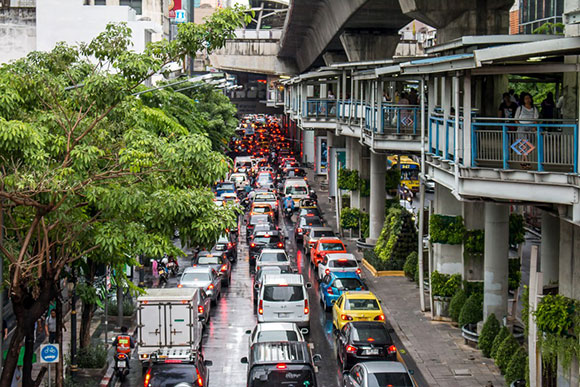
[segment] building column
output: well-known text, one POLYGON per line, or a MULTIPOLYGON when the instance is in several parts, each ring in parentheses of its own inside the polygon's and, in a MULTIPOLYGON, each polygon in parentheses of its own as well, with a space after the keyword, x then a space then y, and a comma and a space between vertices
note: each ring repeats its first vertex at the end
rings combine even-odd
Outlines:
POLYGON ((559 273, 559 265, 560 223, 559 218, 551 214, 546 211, 542 211, 541 218, 541 234, 540 257, 540 267, 543 274, 543 286, 558 283, 559 273))
POLYGON ((509 206, 501 204, 485 203, 485 227, 484 250, 484 300, 483 315, 484 321, 492 312, 500 320, 507 315, 508 285, 509 234, 509 206))
POLYGON ((312 165, 315 160, 315 156, 314 131, 312 130, 304 130, 303 133, 303 162, 312 165))
MULTIPOLYGON (((463 268, 462 245, 455 245, 435 243, 433 246, 433 259, 434 269, 441 273, 448 274, 463 274, 464 270, 463 268)), ((458 216, 463 215, 462 203, 453 195, 449 189, 442 185, 436 183, 435 187, 434 202, 434 212, 437 214, 451 216, 458 216)))
MULTIPOLYGON (((359 176, 361 176, 361 167, 362 147, 355 138, 350 138, 350 142, 352 147, 352 151, 350 159, 350 169, 359 171, 359 176)), ((351 191, 351 208, 356 208, 361 209, 361 198, 360 191, 351 191)))
POLYGON ((369 237, 367 241, 374 244, 379 238, 385 219, 385 204, 386 192, 385 188, 386 168, 386 155, 371 152, 370 165, 371 169, 370 178, 370 208, 369 212, 370 216, 370 220, 369 237))

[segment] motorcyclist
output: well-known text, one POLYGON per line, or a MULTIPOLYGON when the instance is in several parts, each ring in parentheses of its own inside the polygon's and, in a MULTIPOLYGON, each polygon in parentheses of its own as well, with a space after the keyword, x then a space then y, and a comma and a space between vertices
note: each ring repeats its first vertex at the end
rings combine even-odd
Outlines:
POLYGON ((287 195, 284 199, 284 208, 285 210, 289 208, 291 208, 293 212, 295 207, 294 202, 291 196, 292 195, 287 195))
MULTIPOLYGON (((131 349, 135 348, 135 342, 133 338, 128 333, 128 328, 125 326, 121 327, 121 332, 115 339, 112 346, 116 347, 116 354, 122 353, 126 355, 129 360, 131 353, 131 349)), ((129 366, 130 362, 127 360, 127 369, 129 366)))

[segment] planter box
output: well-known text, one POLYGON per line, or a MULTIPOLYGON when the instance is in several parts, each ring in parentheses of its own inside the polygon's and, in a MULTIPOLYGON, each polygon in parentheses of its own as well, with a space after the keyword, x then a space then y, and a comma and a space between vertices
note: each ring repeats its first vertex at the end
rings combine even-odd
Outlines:
POLYGON ((397 277, 403 277, 405 276, 404 271, 400 270, 382 271, 378 271, 367 261, 363 258, 362 261, 363 266, 369 270, 374 277, 382 277, 386 276, 397 277))
POLYGON ((85 383, 93 383, 102 379, 108 368, 108 360, 104 367, 99 369, 95 368, 78 368, 75 374, 75 383, 78 385, 82 385, 85 383))
POLYGON ((449 306, 451 298, 449 297, 444 297, 433 295, 433 309, 434 307, 433 316, 434 320, 446 321, 450 321, 449 316, 449 306))

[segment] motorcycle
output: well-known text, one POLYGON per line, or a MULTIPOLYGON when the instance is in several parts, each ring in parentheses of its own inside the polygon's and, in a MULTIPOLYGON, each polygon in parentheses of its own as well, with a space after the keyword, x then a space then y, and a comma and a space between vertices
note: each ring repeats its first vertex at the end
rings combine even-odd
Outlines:
POLYGON ((179 266, 177 261, 173 260, 172 260, 167 263, 167 268, 170 274, 175 277, 178 274, 179 270, 179 266))
POLYGON ((159 267, 158 271, 159 277, 159 284, 160 286, 163 284, 167 285, 168 281, 168 272, 167 268, 163 267, 159 267))
POLYGON ((286 207, 284 211, 286 217, 289 221, 292 217, 293 213, 293 211, 291 207, 286 207))
POLYGON ((128 367, 128 363, 129 359, 127 354, 123 353, 116 353, 114 357, 115 357, 114 373, 116 377, 119 381, 123 383, 130 371, 128 367))

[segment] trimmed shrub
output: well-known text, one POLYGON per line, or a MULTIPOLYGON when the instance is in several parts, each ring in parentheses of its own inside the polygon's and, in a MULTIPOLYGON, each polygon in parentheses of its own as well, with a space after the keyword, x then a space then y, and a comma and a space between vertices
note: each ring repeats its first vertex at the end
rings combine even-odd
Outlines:
MULTIPOLYGON (((132 316, 134 313, 136 309, 135 305, 132 301, 128 299, 124 299, 123 302, 123 316, 128 317, 132 316)), ((116 316, 118 315, 118 311, 117 302, 115 301, 108 301, 108 315, 111 316, 116 316)))
POLYGON ((450 302, 449 309, 449 314, 452 320, 456 322, 458 321, 461 310, 467 299, 467 295, 463 289, 459 289, 452 298, 450 302))
POLYGON ((399 268, 398 271, 402 269, 407 258, 410 253, 417 250, 417 243, 418 237, 412 216, 409 212, 401 208, 393 207, 388 210, 385 220, 384 225, 376 245, 374 251, 378 259, 386 264, 390 261, 393 262, 388 266, 395 266, 399 268))
POLYGON ((461 274, 456 274, 450 275, 437 272, 439 271, 434 271, 431 275, 431 280, 432 292, 434 296, 445 297, 453 297, 457 291, 460 287, 461 283, 461 274))
POLYGON ((416 273, 418 269, 418 254, 415 250, 407 256, 403 269, 406 277, 412 280, 414 280, 416 273))
POLYGON ((498 333, 500 329, 500 324, 495 315, 496 314, 491 313, 488 317, 486 321, 483 326, 482 330, 479 336, 478 346, 480 350, 481 349, 484 356, 489 358, 491 356, 491 352, 494 340, 498 333))
POLYGON ((483 298, 478 294, 472 294, 466 301, 461 310, 458 321, 459 326, 461 327, 468 324, 475 324, 483 319, 483 298))
POLYGON ((517 351, 520 347, 517 341, 512 334, 509 334, 502 342, 498 348, 494 359, 496 364, 500 369, 503 375, 505 374, 508 365, 512 357, 517 351))
POLYGON ((337 184, 340 189, 354 191, 358 190, 359 186, 359 182, 360 178, 357 170, 350 170, 345 168, 341 168, 338 172, 337 184))
POLYGON ((399 187, 401 178, 401 173, 399 169, 397 168, 391 168, 386 171, 385 186, 387 192, 395 190, 399 187))
POLYGON ((512 335, 507 327, 503 326, 499 331, 493 342, 491 353, 490 352, 491 357, 495 359, 496 354, 499 347, 505 338, 509 335, 512 335))
POLYGON ((449 216, 438 214, 431 215, 429 220, 430 238, 432 243, 437 243, 455 245, 461 244, 464 242, 465 228, 462 216, 449 216))
POLYGON ((79 368, 103 368, 107 360, 107 349, 105 345, 101 343, 92 345, 88 347, 79 349, 76 356, 76 361, 79 368))
POLYGON ((526 376, 526 372, 528 365, 528 357, 526 352, 524 348, 520 347, 517 351, 511 358, 508 364, 507 369, 505 375, 506 384, 510 384, 515 381, 525 379, 527 375, 526 376))

